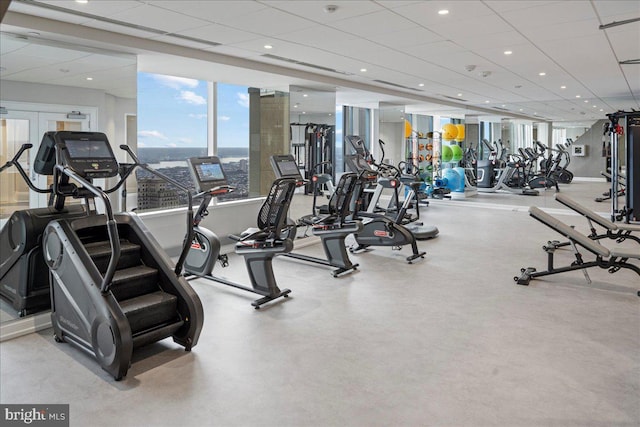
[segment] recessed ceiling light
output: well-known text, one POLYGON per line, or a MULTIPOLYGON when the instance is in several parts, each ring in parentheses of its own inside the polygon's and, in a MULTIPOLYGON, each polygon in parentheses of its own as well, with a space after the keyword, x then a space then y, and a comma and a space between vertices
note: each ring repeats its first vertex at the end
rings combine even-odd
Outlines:
POLYGON ((522 112, 524 110, 522 108, 518 110, 522 112))
POLYGON ((490 103, 490 101, 489 100, 485 100, 485 103, 490 103))
POLYGON ((506 105, 504 104, 502 104, 501 107, 506 107, 506 105))
POLYGON ((564 85, 559 88, 563 89, 566 89, 566 86, 564 85))
POLYGON ((263 46, 265 47, 263 48, 267 49, 271 49, 274 47, 271 45, 267 44, 263 46))
POLYGON ((590 102, 588 100, 584 100, 585 104, 586 103, 590 102))
POLYGON ((303 111, 302 114, 306 114, 307 113, 303 111))
POLYGON ((440 15, 445 15, 449 14, 449 10, 445 9, 441 9, 443 10, 439 10, 438 13, 440 15))
POLYGON ((87 77, 86 80, 91 81, 94 79, 91 77, 87 77))
POLYGON ((83 4, 87 4, 88 2, 88 0, 75 0, 77 4, 78 3, 83 4))
POLYGON ((541 72, 540 71, 539 76, 545 76, 546 74, 546 72, 541 72))
POLYGON ((421 83, 417 86, 422 87, 424 87, 425 84, 423 83, 421 83))
POLYGON ((458 93, 457 95, 458 97, 462 97, 464 95, 462 93, 458 93))
POLYGON ((308 94, 304 93, 306 94, 303 94, 303 97, 308 97, 308 94))
POLYGON ((594 108, 597 108, 597 106, 595 105, 591 106, 594 108))
POLYGON ((578 98, 581 98, 581 95, 577 95, 574 97, 578 98))
POLYGON ((604 110, 602 109, 598 110, 601 112, 604 110))
POLYGON ((360 72, 367 72, 367 69, 366 68, 362 68, 361 67, 360 72))
POLYGON ((511 55, 513 52, 509 50, 505 51, 504 50, 504 55, 511 55))
POLYGON ((297 108, 298 108, 299 104, 296 104, 292 107, 297 108))

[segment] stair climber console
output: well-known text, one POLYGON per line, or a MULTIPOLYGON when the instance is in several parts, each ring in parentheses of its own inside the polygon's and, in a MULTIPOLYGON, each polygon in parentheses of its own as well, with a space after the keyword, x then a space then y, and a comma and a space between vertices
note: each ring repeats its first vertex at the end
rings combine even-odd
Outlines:
POLYGON ((69 343, 95 357, 100 365, 117 380, 123 379, 129 369, 134 349, 170 337, 188 351, 197 344, 203 322, 203 309, 198 296, 182 276, 181 271, 188 248, 186 244, 175 266, 139 218, 133 213, 113 214, 107 195, 120 188, 137 166, 166 181, 188 194, 187 227, 190 231, 193 214, 190 191, 180 184, 139 162, 127 146, 122 146, 136 163, 118 164, 106 136, 102 133, 60 131, 54 133, 40 145, 38 157, 45 159, 54 175, 51 204, 55 210, 64 209, 65 197, 84 198, 86 207, 93 205, 96 197, 103 201, 105 214, 98 214, 92 208, 82 217, 59 217, 49 221, 44 230, 42 241, 44 260, 50 272, 51 314, 56 341, 69 343), (92 183, 94 178, 111 178, 121 176, 114 188, 103 190, 92 183))

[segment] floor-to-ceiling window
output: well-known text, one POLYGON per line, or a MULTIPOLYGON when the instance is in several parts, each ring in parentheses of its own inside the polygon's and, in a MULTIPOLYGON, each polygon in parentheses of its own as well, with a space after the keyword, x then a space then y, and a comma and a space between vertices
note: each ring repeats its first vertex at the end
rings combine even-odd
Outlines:
MULTIPOLYGON (((138 73, 138 156, 141 162, 148 163, 151 167, 192 188, 193 186, 186 162, 190 157, 207 155, 207 107, 208 99, 207 82, 187 78, 147 73, 138 73)), ((175 207, 187 203, 186 194, 157 178, 139 169, 137 173, 138 187, 138 210, 144 210, 175 207)))

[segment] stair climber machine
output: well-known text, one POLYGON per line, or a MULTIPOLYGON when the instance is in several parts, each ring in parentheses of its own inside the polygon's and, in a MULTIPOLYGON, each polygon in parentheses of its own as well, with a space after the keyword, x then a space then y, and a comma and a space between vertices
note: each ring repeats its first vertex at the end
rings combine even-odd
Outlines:
MULTIPOLYGON (((346 237, 350 234, 362 231, 362 221, 347 219, 353 213, 349 210, 350 202, 358 181, 357 175, 353 173, 344 173, 335 187, 328 204, 326 214, 317 216, 307 216, 300 219, 299 224, 303 226, 310 226, 314 235, 320 237, 326 259, 295 253, 288 253, 284 256, 336 268, 332 272, 332 277, 337 277, 341 274, 357 270, 358 264, 353 264, 349 258, 345 242, 346 237)), ((305 183, 292 155, 273 155, 271 159, 272 168, 278 178, 294 179, 300 186, 305 183)))
MULTIPOLYGON (((214 232, 200 225, 202 220, 208 215, 208 208, 212 198, 232 192, 234 187, 229 186, 225 173, 218 157, 210 156, 208 157, 196 157, 188 159, 188 165, 197 193, 193 198, 201 198, 201 202, 193 220, 193 235, 184 265, 185 275, 189 280, 203 278, 264 296, 252 302, 252 306, 257 309, 267 302, 283 297, 288 297, 289 289, 279 290, 272 268, 272 260, 277 255, 289 252, 294 247, 290 239, 275 238, 269 236, 269 230, 262 228, 252 230, 247 236, 251 235, 251 244, 248 244, 248 239, 243 236, 236 246, 236 253, 244 256, 252 287, 235 283, 220 277, 213 276, 212 272, 218 260, 223 267, 228 267, 228 259, 226 254, 220 255, 220 240, 214 232)), ((278 208, 276 202, 287 203, 279 208, 287 210, 296 187, 289 182, 281 182, 269 193, 277 196, 279 188, 285 188, 282 198, 271 197, 261 210, 278 208)), ((267 218, 278 216, 274 210, 272 214, 267 213, 267 218)))
MULTIPOLYGON (((478 192, 491 193, 501 191, 521 195, 536 196, 540 193, 537 190, 530 188, 523 184, 513 187, 508 184, 515 185, 515 176, 519 176, 523 173, 520 171, 522 159, 515 159, 513 155, 511 160, 506 162, 504 168, 497 168, 497 159, 493 158, 486 160, 478 160, 477 165, 476 184, 478 192)), ((492 150, 492 148, 486 140, 482 140, 483 144, 492 150)))
MULTIPOLYGON (((410 264, 418 258, 424 258, 426 252, 418 250, 416 238, 400 221, 399 215, 394 220, 380 213, 373 213, 361 211, 359 206, 364 206, 366 202, 365 189, 370 181, 380 180, 377 172, 367 164, 364 147, 364 142, 360 136, 346 136, 345 139, 350 142, 356 153, 344 157, 348 166, 353 172, 357 171, 359 179, 351 201, 353 214, 353 218, 362 219, 363 223, 362 231, 354 234, 358 246, 350 248, 351 253, 355 253, 367 250, 371 246, 389 246, 395 249, 400 249, 406 245, 410 245, 412 249, 412 255, 406 257, 406 261, 410 264)), ((398 178, 391 178, 397 181, 395 185, 399 185, 398 178)), ((369 204, 376 200, 368 200, 369 204)), ((389 184, 390 188, 394 184, 389 184)))
POLYGON ((104 133, 59 131, 53 134, 41 144, 38 155, 53 171, 52 204, 56 210, 64 209, 65 198, 71 197, 84 199, 87 206, 94 205, 96 196, 104 205, 105 214, 98 214, 93 210, 79 218, 57 218, 48 223, 42 237, 44 260, 50 271, 52 322, 56 341, 69 343, 95 357, 102 368, 119 381, 125 376, 131 364, 133 350, 169 337, 189 351, 197 344, 203 323, 203 310, 200 300, 181 273, 188 249, 186 243, 173 269, 173 263, 139 218, 133 213, 113 214, 108 195, 119 188, 138 166, 186 193, 189 204, 187 212, 187 224, 190 231, 193 214, 190 193, 186 187, 139 162, 126 145, 121 145, 136 163, 119 165, 104 133), (92 183, 93 179, 117 177, 121 177, 113 188, 104 191, 92 183))

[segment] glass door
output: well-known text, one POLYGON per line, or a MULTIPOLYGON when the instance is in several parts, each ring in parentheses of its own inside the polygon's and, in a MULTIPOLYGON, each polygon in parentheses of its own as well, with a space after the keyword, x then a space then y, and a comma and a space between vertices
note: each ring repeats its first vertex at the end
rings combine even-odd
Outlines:
MULTIPOLYGON (((4 165, 7 161, 11 160, 23 144, 30 143, 36 148, 38 141, 38 131, 37 112, 10 112, 0 117, 0 164, 4 165)), ((36 207, 37 201, 15 167, 11 167, 2 172, 0 180, 0 228, 15 210, 36 207)), ((20 159, 20 164, 28 175, 32 176, 31 166, 36 152, 32 149, 22 155, 20 159)))

